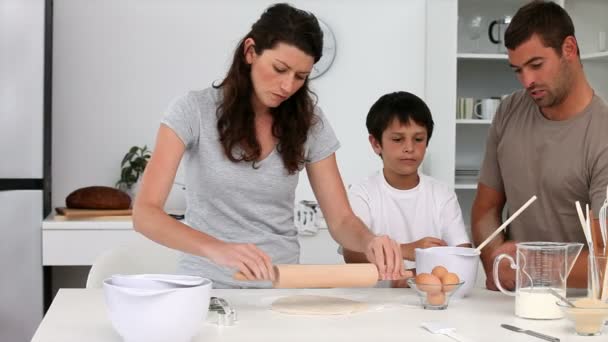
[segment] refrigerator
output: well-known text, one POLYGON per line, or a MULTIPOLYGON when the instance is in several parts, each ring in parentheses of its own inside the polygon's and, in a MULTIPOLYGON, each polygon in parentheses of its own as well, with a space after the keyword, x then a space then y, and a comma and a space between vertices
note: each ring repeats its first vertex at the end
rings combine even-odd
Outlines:
POLYGON ((13 342, 30 341, 43 316, 42 219, 50 209, 50 48, 50 27, 51 2, 43 0, 0 0, 0 341, 13 342))

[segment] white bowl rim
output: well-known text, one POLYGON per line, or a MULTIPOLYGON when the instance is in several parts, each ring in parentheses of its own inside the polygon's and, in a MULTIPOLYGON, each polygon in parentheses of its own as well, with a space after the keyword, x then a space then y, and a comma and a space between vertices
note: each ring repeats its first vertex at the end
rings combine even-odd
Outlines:
POLYGON ((195 289, 207 288, 211 288, 213 283, 210 279, 201 277, 202 281, 199 285, 191 286, 162 289, 138 288, 139 287, 123 286, 117 285, 112 282, 112 277, 109 277, 103 280, 103 287, 123 292, 131 295, 144 296, 150 296, 163 294, 170 293, 178 291, 183 291, 195 289))
POLYGON ((171 282, 171 278, 176 277, 181 277, 195 279, 200 279, 201 283, 197 285, 190 286, 186 286, 183 288, 192 287, 196 287, 203 286, 213 283, 210 279, 200 276, 187 275, 183 275, 161 274, 113 274, 103 280, 103 283, 117 287, 125 287, 118 285, 112 283, 112 279, 115 277, 120 277, 131 278, 139 280, 152 280, 153 282, 155 277, 159 277, 169 276, 167 280, 171 282))
POLYGON ((415 248, 423 253, 432 253, 441 250, 447 252, 444 254, 454 255, 458 255, 472 257, 480 255, 480 251, 478 251, 474 248, 470 247, 448 246, 439 246, 433 247, 423 249, 415 248))

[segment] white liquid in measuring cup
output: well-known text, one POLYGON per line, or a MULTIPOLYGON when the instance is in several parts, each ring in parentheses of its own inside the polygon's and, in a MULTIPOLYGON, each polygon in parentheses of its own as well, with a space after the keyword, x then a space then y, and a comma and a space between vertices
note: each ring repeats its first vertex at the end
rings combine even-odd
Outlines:
MULTIPOLYGON (((559 319, 563 317, 563 313, 557 305, 556 303, 558 299, 545 289, 520 288, 516 294, 515 311, 516 316, 524 318, 537 319, 559 319)), ((563 289, 554 289, 555 291, 565 297, 566 293, 563 289)))

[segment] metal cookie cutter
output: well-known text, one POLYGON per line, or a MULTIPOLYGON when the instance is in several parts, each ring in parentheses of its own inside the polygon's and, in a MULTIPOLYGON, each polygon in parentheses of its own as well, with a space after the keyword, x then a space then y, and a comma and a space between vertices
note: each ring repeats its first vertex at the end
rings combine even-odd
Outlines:
POLYGON ((237 320, 237 314, 235 310, 225 299, 217 297, 211 297, 210 300, 209 311, 215 312, 217 315, 217 324, 221 326, 230 326, 235 324, 237 320))

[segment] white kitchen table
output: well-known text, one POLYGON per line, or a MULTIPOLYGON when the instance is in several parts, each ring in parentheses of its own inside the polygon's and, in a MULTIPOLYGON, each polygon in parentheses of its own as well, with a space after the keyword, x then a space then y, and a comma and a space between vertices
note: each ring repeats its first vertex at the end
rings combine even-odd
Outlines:
MULTIPOLYGON (((219 326, 211 322, 211 314, 207 322, 201 322, 201 332, 193 341, 314 341, 366 341, 452 341, 449 337, 431 334, 419 326, 423 321, 439 320, 457 328, 457 332, 471 341, 508 342, 523 341, 537 342, 542 340, 527 335, 509 331, 500 327, 501 322, 559 337, 563 341, 607 341, 607 336, 587 337, 576 336, 567 319, 542 321, 521 319, 514 316, 514 299, 496 292, 478 289, 468 298, 452 302, 446 311, 423 310, 419 305, 412 289, 391 289, 369 288, 364 289, 281 289, 259 290, 213 290, 211 295, 227 299, 238 312, 238 322, 233 326, 219 326), (306 294, 336 296, 368 302, 373 310, 360 313, 342 316, 300 316, 286 315, 268 310, 272 301, 280 297, 294 294, 306 294)), ((60 289, 31 342, 83 342, 100 342, 121 341, 119 335, 114 331, 108 318, 101 289, 60 289)))

